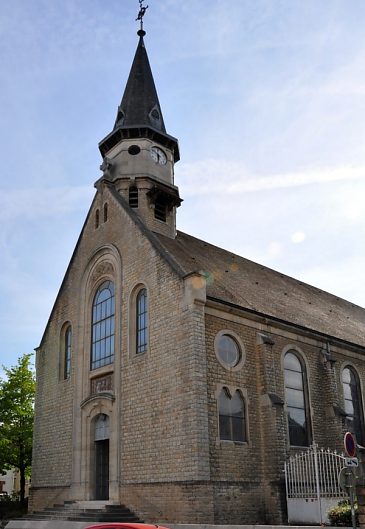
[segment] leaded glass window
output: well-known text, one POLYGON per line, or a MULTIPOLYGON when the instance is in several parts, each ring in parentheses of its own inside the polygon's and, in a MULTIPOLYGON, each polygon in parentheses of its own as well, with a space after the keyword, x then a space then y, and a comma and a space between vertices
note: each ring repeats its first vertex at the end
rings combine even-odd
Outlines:
POLYGON ((309 440, 310 436, 307 403, 307 392, 305 371, 301 361, 296 354, 292 352, 288 352, 285 356, 284 361, 284 371, 285 393, 286 406, 288 419, 289 437, 290 444, 294 446, 309 446, 309 440))
POLYGON ((94 299, 92 310, 92 335, 91 358, 91 369, 95 369, 114 362, 114 345, 115 323, 115 307, 114 286, 111 281, 105 281, 98 289, 94 299))
POLYGON ((347 425, 348 429, 356 436, 356 441, 362 445, 364 444, 364 429, 363 412, 361 398, 361 393, 358 375, 352 367, 348 366, 342 371, 342 380, 344 399, 344 404, 346 415, 347 425))
POLYGON ((138 293, 136 300, 136 353, 138 354, 147 351, 148 341, 148 316, 147 295, 147 291, 144 287, 138 293))
POLYGON ((72 334, 72 330, 70 325, 66 329, 64 337, 64 374, 63 372, 64 379, 68 379, 70 377, 71 369, 71 354, 72 334))
POLYGON ((238 442, 243 442, 247 441, 246 431, 245 406, 241 393, 237 390, 234 393, 233 398, 229 393, 228 389, 224 387, 221 391, 218 398, 219 422, 219 435, 221 440, 226 440, 238 442))
POLYGON ((223 334, 218 341, 217 348, 218 356, 221 361, 225 366, 230 367, 235 367, 239 363, 241 355, 240 354, 240 350, 238 345, 236 341, 232 337, 227 334, 223 334))

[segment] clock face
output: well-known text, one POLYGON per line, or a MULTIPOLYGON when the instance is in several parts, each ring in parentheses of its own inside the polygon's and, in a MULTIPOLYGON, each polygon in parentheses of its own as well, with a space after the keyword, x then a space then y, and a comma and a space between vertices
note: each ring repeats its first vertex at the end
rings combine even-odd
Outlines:
POLYGON ((157 163, 161 165, 165 165, 167 161, 167 159, 166 155, 163 150, 155 146, 151 147, 150 153, 153 160, 157 163))

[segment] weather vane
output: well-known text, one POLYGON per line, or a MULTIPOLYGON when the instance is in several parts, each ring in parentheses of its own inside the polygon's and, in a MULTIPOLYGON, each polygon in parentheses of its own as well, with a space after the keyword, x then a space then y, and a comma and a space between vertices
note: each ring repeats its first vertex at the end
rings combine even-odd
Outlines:
POLYGON ((140 21, 140 31, 143 31, 143 18, 147 9, 150 6, 143 6, 143 2, 146 0, 138 0, 139 2, 140 8, 136 21, 140 21))

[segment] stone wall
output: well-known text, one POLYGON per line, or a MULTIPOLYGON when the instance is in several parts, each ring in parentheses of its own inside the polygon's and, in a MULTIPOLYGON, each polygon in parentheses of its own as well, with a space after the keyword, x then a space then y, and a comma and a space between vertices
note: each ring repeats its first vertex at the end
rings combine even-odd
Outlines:
POLYGON ((284 463, 287 458, 304 448, 289 446, 285 402, 283 368, 283 355, 289 350, 295 350, 305 362, 308 385, 309 414, 311 425, 311 442, 316 442, 321 447, 341 450, 344 430, 343 401, 341 374, 345 365, 354 365, 363 381, 365 363, 363 357, 354 349, 332 345, 330 363, 323 354, 325 342, 313 334, 264 323, 263 319, 246 317, 238 311, 227 310, 208 300, 206 311, 206 341, 208 364, 208 383, 209 421, 211 475, 214 486, 215 523, 238 523, 244 519, 244 523, 255 520, 259 523, 282 523, 286 521, 285 502, 284 463), (217 396, 222 385, 228 387, 231 393, 237 388, 246 396, 248 438, 246 444, 219 440, 217 396), (243 346, 245 359, 240 369, 233 370, 223 367, 217 359, 214 347, 215 336, 222 331, 231 332, 243 346))
POLYGON ((159 483, 169 481, 209 480, 209 455, 206 384, 206 359, 204 343, 204 304, 195 298, 204 287, 194 289, 169 266, 107 188, 103 187, 96 197, 58 297, 37 356, 38 394, 37 392, 32 508, 39 508, 54 503, 52 488, 68 489, 63 499, 93 499, 93 422, 100 412, 110 417, 110 498, 117 501, 120 496, 120 487, 132 486, 136 483, 159 483), (107 279, 115 282, 116 360, 111 364, 90 372, 91 309, 93 297, 98 286, 107 279), (149 347, 145 353, 137 355, 133 347, 133 337, 129 331, 132 325, 132 308, 137 290, 143 286, 147 289, 149 313, 149 347), (62 358, 62 330, 67 322, 73 326, 71 379, 63 380, 60 365, 62 358), (91 388, 99 387, 96 381, 108 378, 109 390, 94 394, 91 388), (106 221, 100 216, 96 226, 96 210, 102 211, 107 202, 109 215, 106 221))
POLYGON ((361 351, 349 346, 345 348, 336 343, 331 344, 331 362, 324 352, 326 341, 313 333, 254 315, 205 299, 205 278, 198 272, 185 277, 177 265, 152 241, 153 237, 109 188, 101 183, 53 310, 43 339, 37 353, 37 389, 31 510, 68 500, 94 500, 94 422, 102 412, 110 419, 110 499, 126 504, 145 520, 169 523, 282 523, 285 519, 284 461, 299 448, 289 447, 284 393, 283 358, 286 351, 294 349, 302 358, 307 373, 311 437, 320 447, 340 449, 344 430, 343 401, 341 375, 343 367, 349 364, 356 366, 361 380, 365 378, 365 364, 361 351), (91 309, 96 289, 105 280, 114 281, 116 306, 115 363, 90 371, 91 309), (247 441, 240 443, 219 440, 217 398, 222 387, 240 391, 246 401, 247 441), (133 309, 138 288, 147 288, 149 316, 149 346, 147 352, 135 354, 133 309), (242 361, 237 368, 228 369, 218 361, 215 349, 216 336, 221 331, 232 332, 242 347, 242 361), (64 381, 62 361, 64 329, 70 323, 72 327, 72 365, 70 378, 64 381), (108 215, 104 222, 103 212, 106 203, 108 215), (96 210, 100 220, 96 224, 96 210))
POLYGON ((147 523, 156 523, 160 524, 177 523, 187 519, 187 523, 213 523, 214 519, 214 500, 212 483, 207 482, 170 482, 166 483, 143 483, 130 485, 121 487, 121 503, 126 503, 147 523))

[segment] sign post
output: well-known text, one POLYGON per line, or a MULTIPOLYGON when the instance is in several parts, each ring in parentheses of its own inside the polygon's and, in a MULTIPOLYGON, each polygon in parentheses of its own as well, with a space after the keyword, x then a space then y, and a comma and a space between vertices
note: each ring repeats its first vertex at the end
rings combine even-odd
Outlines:
POLYGON ((351 510, 352 528, 356 529, 355 505, 355 492, 356 476, 352 467, 358 466, 358 461, 356 457, 356 442, 354 437, 351 432, 346 432, 344 438, 344 448, 346 453, 348 457, 346 461, 346 467, 341 470, 339 477, 339 483, 341 487, 349 493, 350 499, 351 510))

